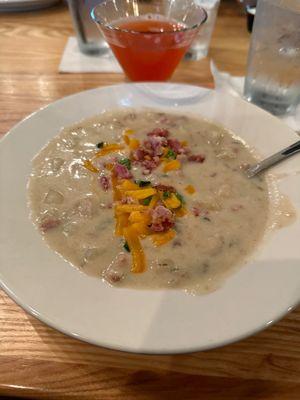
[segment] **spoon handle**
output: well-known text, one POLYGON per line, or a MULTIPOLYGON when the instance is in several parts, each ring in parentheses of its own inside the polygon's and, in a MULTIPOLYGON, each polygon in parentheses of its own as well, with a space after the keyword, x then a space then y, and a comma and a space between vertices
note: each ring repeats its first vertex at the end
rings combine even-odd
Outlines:
POLYGON ((247 169, 246 172, 247 176, 250 178, 254 176, 262 171, 295 154, 300 151, 300 140, 282 150, 267 158, 262 161, 255 164, 247 169))

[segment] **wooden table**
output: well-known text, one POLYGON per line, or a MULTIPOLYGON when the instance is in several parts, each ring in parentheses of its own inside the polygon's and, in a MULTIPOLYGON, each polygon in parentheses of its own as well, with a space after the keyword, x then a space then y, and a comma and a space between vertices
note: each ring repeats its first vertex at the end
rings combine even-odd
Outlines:
MULTIPOLYGON (((4 292, 0 292, 0 395, 34 398, 63 399, 69 398, 88 399, 135 399, 140 400, 169 399, 233 399, 291 400, 300 398, 300 337, 299 332, 300 312, 296 310, 267 330, 241 342, 215 350, 187 355, 173 356, 151 356, 135 355, 111 351, 76 341, 53 330, 26 313, 11 300, 4 292)), ((53 8, 38 12, 0 15, 0 134, 4 134, 18 121, 41 106, 67 95, 98 86, 124 82, 124 76, 120 74, 58 74, 58 66, 67 39, 72 33, 70 17, 65 6, 61 4, 53 8)), ((210 54, 220 68, 234 74, 244 75, 249 37, 245 27, 245 20, 235 2, 223 0, 213 38, 210 54)), ((183 62, 174 75, 173 81, 191 83, 208 87, 214 87, 209 68, 209 61, 206 59, 198 62, 183 62)))

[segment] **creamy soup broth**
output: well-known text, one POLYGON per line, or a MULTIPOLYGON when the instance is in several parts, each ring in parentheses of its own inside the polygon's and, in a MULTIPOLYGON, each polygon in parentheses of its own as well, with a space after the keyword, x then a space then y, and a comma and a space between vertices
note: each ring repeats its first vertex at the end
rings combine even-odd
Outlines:
MULTIPOLYGON (((147 110, 136 112, 131 110, 106 113, 66 128, 43 148, 33 161, 32 173, 29 180, 29 202, 32 218, 48 245, 65 259, 85 273, 101 278, 113 285, 120 287, 147 288, 179 288, 204 292, 213 290, 226 275, 242 264, 254 250, 263 237, 268 219, 269 201, 267 183, 263 177, 247 179, 243 171, 245 166, 255 161, 255 157, 244 143, 225 129, 205 120, 181 115, 169 114, 147 110), (146 204, 154 195, 142 200, 133 199, 127 195, 114 201, 113 178, 119 186, 123 181, 146 185, 140 189, 155 190, 158 201, 155 207, 148 211, 149 203, 142 214, 148 213, 147 234, 139 238, 143 250, 146 268, 142 273, 131 272, 133 255, 124 248, 125 237, 115 235, 116 217, 116 204, 146 204), (111 144, 118 144, 124 147, 100 156, 94 156, 111 144), (176 203, 176 197, 180 202, 180 208, 167 208, 165 202, 169 199, 176 203), (162 245, 155 244, 153 237, 164 238, 169 235, 173 237, 162 245), (166 164, 177 168, 166 171, 166 164), (151 154, 147 159, 148 146, 151 154)), ((141 216, 138 212, 127 216, 137 218, 141 216)))

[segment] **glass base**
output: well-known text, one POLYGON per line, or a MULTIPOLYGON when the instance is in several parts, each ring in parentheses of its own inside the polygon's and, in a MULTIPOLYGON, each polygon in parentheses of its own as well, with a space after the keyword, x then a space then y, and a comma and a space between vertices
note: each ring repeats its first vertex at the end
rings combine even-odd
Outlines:
POLYGON ((267 90, 262 87, 264 86, 251 85, 246 81, 244 93, 244 98, 248 101, 264 109, 272 114, 277 116, 281 116, 292 113, 294 111, 297 104, 297 91, 295 87, 281 89, 280 85, 272 90, 267 90))
POLYGON ((111 52, 109 45, 104 41, 100 42, 101 43, 97 42, 93 43, 94 42, 85 43, 79 40, 78 41, 78 45, 81 52, 87 55, 101 55, 106 54, 111 52))
POLYGON ((197 61, 206 57, 207 57, 208 51, 208 46, 200 46, 198 47, 191 47, 186 53, 184 57, 185 60, 190 60, 197 61))

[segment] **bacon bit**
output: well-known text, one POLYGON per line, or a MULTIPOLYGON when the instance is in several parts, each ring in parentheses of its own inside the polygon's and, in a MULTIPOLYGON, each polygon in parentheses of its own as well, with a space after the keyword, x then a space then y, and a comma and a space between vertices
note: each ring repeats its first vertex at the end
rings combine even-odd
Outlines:
POLYGON ((145 160, 142 164, 144 168, 143 172, 145 176, 146 175, 147 175, 158 166, 159 162, 158 162, 154 160, 145 160))
POLYGON ((197 207, 192 207, 192 212, 195 217, 196 217, 200 216, 200 212, 201 213, 199 208, 197 207))
POLYGON ((150 149, 150 155, 152 155, 152 157, 159 156, 161 156, 163 153, 163 147, 166 143, 163 137, 150 137, 148 140, 144 141, 144 145, 149 151, 150 149))
POLYGON ((176 189, 172 186, 160 184, 158 184, 153 186, 156 190, 165 192, 176 193, 176 189))
POLYGON ((99 182, 102 188, 106 193, 110 187, 110 182, 108 177, 103 175, 99 177, 99 182))
POLYGON ((177 154, 180 154, 185 152, 185 150, 182 146, 180 142, 176 139, 168 139, 167 142, 168 147, 172 150, 177 154))
POLYGON ((180 169, 181 165, 180 161, 176 159, 177 160, 173 160, 165 164, 164 169, 163 167, 164 172, 168 172, 172 170, 176 170, 180 169))
POLYGON ((133 154, 133 156, 134 160, 138 161, 142 161, 144 158, 146 153, 145 152, 142 147, 139 147, 133 154))
POLYGON ((191 155, 188 157, 188 161, 200 163, 203 163, 205 160, 205 156, 204 156, 200 154, 196 155, 191 155))
POLYGON ((51 218, 47 219, 41 223, 40 228, 41 229, 43 233, 45 233, 49 230, 58 227, 61 223, 62 222, 58 219, 51 218))
POLYGON ((150 229, 155 232, 161 232, 166 231, 173 227, 175 223, 174 220, 174 216, 172 212, 167 208, 161 205, 157 205, 152 211, 151 209, 151 224, 150 229))
POLYGON ((194 194, 196 191, 194 187, 195 186, 189 185, 188 184, 185 188, 185 191, 189 194, 194 194))
POLYGON ((125 165, 124 165, 117 163, 116 163, 114 167, 114 171, 117 177, 123 179, 128 179, 132 178, 132 174, 125 165))
POLYGON ((109 271, 109 272, 105 274, 104 278, 111 284, 116 283, 120 281, 124 278, 124 275, 119 273, 120 272, 114 271, 109 271))
POLYGON ((167 129, 159 128, 155 128, 155 129, 148 133, 147 132, 147 136, 154 136, 163 137, 167 138, 169 135, 170 134, 168 130, 167 129))
POLYGON ((84 167, 92 172, 96 173, 100 171, 94 166, 90 160, 85 160, 83 166, 84 164, 84 167))
POLYGON ((157 137, 152 137, 142 143, 144 144, 139 147, 134 151, 132 156, 135 161, 140 163, 144 169, 143 173, 146 174, 150 173, 154 169, 159 165, 160 161, 159 157, 163 152, 162 143, 161 138, 157 137))
POLYGON ((151 239, 156 247, 163 245, 167 243, 172 240, 176 236, 176 232, 173 230, 168 230, 167 232, 159 233, 154 234, 150 236, 151 239))
POLYGON ((235 205, 231 206, 231 210, 234 211, 238 211, 244 208, 244 206, 240 204, 235 205))

